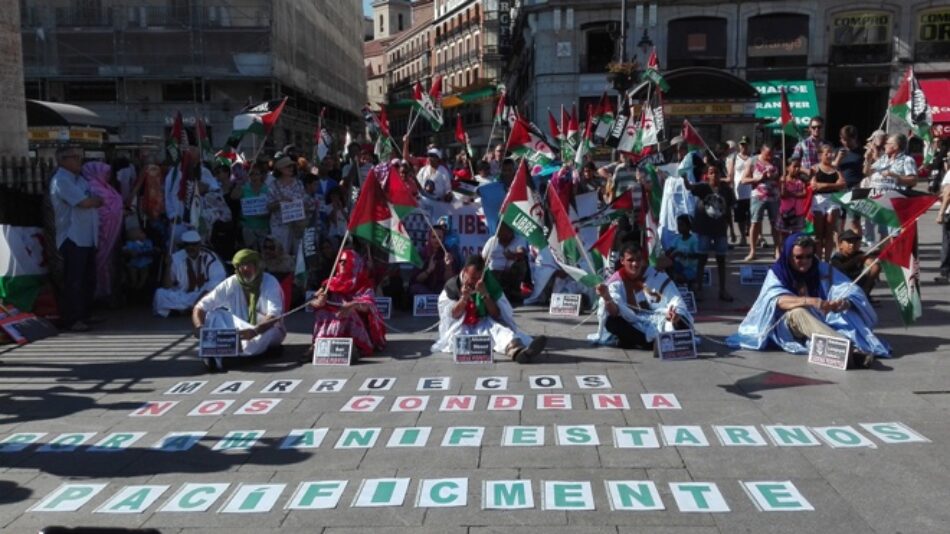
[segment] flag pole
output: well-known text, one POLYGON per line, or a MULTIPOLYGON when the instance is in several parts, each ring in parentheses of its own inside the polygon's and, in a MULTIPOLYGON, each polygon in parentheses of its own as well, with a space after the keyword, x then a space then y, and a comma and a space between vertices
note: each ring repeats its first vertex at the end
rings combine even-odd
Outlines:
POLYGON ((435 235, 438 242, 444 253, 447 255, 449 254, 443 242, 434 231, 434 227, 431 222, 429 218, 427 213, 423 210, 419 209, 418 211, 423 215, 425 221, 429 227, 431 232, 435 235))
MULTIPOLYGON (((335 259, 329 275, 327 279, 332 279, 335 274, 339 261, 346 244, 347 240, 351 234, 348 228, 342 239, 335 259)), ((321 288, 318 292, 323 291, 325 288, 321 288)))

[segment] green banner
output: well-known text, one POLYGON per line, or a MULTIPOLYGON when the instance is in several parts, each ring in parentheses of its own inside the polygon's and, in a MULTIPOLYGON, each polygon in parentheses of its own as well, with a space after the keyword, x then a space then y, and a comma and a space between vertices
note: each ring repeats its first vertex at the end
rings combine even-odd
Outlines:
POLYGON ((776 122, 766 125, 772 130, 777 132, 780 128, 777 121, 780 115, 780 89, 784 86, 788 98, 791 111, 800 130, 806 129, 812 116, 820 115, 814 82, 810 80, 772 80, 770 81, 754 81, 750 82, 760 94, 760 100, 756 103, 755 118, 771 119, 776 122))

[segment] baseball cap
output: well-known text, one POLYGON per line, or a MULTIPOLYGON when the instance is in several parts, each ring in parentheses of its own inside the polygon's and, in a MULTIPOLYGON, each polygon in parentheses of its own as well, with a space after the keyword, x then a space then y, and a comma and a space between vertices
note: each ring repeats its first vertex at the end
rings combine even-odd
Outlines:
POLYGON ((441 159, 442 155, 440 150, 436 148, 431 148, 426 151, 427 156, 431 157, 435 157, 441 159))
POLYGON ((857 241, 861 239, 861 236, 859 235, 851 229, 847 229, 839 234, 839 240, 844 241, 857 241))

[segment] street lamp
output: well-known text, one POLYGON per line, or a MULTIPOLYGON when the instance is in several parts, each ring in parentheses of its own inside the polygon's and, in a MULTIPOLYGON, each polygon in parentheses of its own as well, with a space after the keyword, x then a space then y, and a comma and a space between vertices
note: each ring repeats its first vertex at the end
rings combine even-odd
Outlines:
POLYGON ((654 44, 650 37, 646 28, 644 28, 643 34, 637 45, 645 57, 651 48, 652 49, 654 44))

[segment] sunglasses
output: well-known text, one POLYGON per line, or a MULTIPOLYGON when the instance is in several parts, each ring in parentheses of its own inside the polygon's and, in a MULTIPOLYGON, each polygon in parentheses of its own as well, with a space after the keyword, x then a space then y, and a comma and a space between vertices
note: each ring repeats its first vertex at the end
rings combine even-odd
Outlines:
POLYGON ((801 261, 802 260, 809 260, 814 258, 814 254, 806 254, 802 255, 793 255, 793 259, 801 261))

